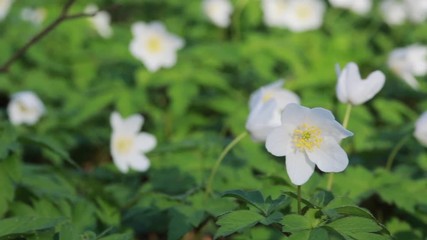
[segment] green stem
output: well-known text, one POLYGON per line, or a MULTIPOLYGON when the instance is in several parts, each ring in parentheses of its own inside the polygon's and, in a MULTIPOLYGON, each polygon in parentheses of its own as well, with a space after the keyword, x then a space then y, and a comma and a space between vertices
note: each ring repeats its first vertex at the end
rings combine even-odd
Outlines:
POLYGON ((211 194, 212 192, 212 183, 218 169, 221 164, 221 163, 229 151, 247 135, 247 132, 245 131, 236 137, 233 141, 229 143, 221 153, 217 160, 216 161, 214 167, 213 167, 206 186, 206 194, 211 194))
POLYGON ((385 168, 388 171, 390 171, 397 154, 399 151, 409 139, 410 139, 411 135, 407 135, 407 136, 401 139, 395 146, 392 150, 387 160, 385 168))
POLYGON ((244 8, 248 2, 248 0, 240 0, 237 4, 234 18, 234 27, 235 33, 234 37, 236 40, 240 40, 241 34, 241 29, 240 22, 241 14, 244 8))
MULTIPOLYGON (((351 113, 352 109, 352 105, 349 103, 348 102, 347 106, 343 122, 342 126, 346 129, 347 128, 351 113)), ((332 190, 333 182, 334 178, 334 174, 332 171, 328 176, 327 186, 327 190, 330 191, 332 190)))
POLYGON ((298 214, 302 215, 301 208, 301 185, 298 185, 297 188, 297 200, 298 200, 297 204, 298 214))

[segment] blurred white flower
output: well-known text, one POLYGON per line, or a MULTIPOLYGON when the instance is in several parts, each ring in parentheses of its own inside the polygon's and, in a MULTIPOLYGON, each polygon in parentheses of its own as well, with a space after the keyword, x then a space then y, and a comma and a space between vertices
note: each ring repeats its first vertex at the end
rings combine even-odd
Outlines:
POLYGON ((285 108, 282 114, 282 120, 281 125, 271 131, 266 140, 266 147, 269 152, 276 156, 286 156, 286 169, 292 183, 297 185, 301 185, 308 181, 314 171, 315 165, 323 172, 342 172, 347 166, 349 161, 346 152, 340 147, 339 142, 343 139, 353 135, 353 133, 345 129, 335 119, 331 112, 322 108, 316 108, 310 109, 290 102, 285 108))
POLYGON ((290 0, 262 0, 263 17, 266 25, 272 27, 287 27, 286 19, 286 15, 288 10, 290 0))
POLYGON ((340 8, 348 9, 358 14, 363 15, 367 13, 371 10, 372 6, 372 0, 329 0, 329 1, 333 7, 340 8))
POLYGON ((180 38, 168 32, 167 31, 162 23, 158 22, 153 22, 148 24, 141 22, 136 22, 131 27, 133 35, 133 38, 130 44, 130 52, 138 59, 143 62, 149 71, 153 72, 157 71, 161 67, 169 68, 175 65, 177 57, 176 55, 176 51, 184 46, 184 41, 180 38))
POLYGON ((299 103, 300 101, 299 97, 294 93, 282 88, 284 81, 280 80, 263 87, 251 94, 249 103, 250 111, 246 124, 246 129, 250 132, 251 136, 254 141, 264 141, 271 130, 276 127, 280 126, 281 122, 281 113, 287 104, 292 103, 299 103))
POLYGON ((89 17, 88 19, 93 27, 101 37, 105 38, 109 38, 112 36, 113 32, 111 26, 111 18, 108 12, 106 11, 102 11, 96 12, 99 10, 97 6, 93 4, 89 4, 91 5, 87 5, 84 11, 85 13, 90 14, 97 12, 96 13, 93 17, 89 17))
POLYGON ((0 0, 0 21, 2 21, 7 15, 9 11, 10 7, 12 3, 12 0, 0 0))
POLYGON ((418 89, 419 85, 417 80, 416 80, 415 76, 421 76, 427 74, 427 47, 422 45, 415 44, 405 47, 396 49, 391 52, 388 59, 388 65, 393 72, 400 77, 410 86, 414 89, 418 89))
POLYGON ((39 25, 45 20, 46 16, 47 13, 45 8, 40 7, 38 8, 23 8, 21 11, 21 19, 25 21, 29 22, 35 25, 39 25))
POLYGON ((417 140, 423 145, 427 147, 427 112, 424 112, 417 120, 415 124, 415 128, 414 135, 417 140))
POLYGON ((325 4, 320 0, 289 0, 288 10, 285 16, 286 20, 286 24, 288 28, 292 31, 298 32, 310 30, 317 29, 322 25, 323 21, 323 17, 325 10, 325 4))
POLYGON ((371 99, 383 88, 385 81, 385 76, 382 72, 378 70, 373 72, 365 79, 361 78, 357 64, 351 62, 346 65, 346 67, 339 73, 338 80, 336 87, 336 93, 338 98, 340 102, 345 103, 349 103, 353 105, 358 105, 362 104, 371 99))
POLYGON ((150 165, 150 161, 144 154, 154 149, 157 143, 155 136, 145 132, 139 132, 143 124, 144 120, 143 116, 136 114, 124 119, 123 119, 119 113, 113 112, 110 117, 110 121, 112 128, 112 132, 110 146, 113 160, 118 169, 123 173, 127 173, 130 168, 139 171, 146 171, 150 165))
POLYGON ((8 115, 10 120, 13 125, 22 125, 20 124, 34 125, 40 118, 44 114, 45 110, 44 104, 42 102, 34 92, 28 91, 22 91, 24 92, 19 92, 12 95, 11 100, 8 105, 7 108, 8 115))
POLYGON ((213 23, 219 27, 224 28, 230 25, 230 19, 233 9, 233 7, 229 0, 204 0, 202 4, 203 10, 204 12, 207 16, 213 23))
POLYGON ((381 2, 380 9, 386 23, 390 25, 398 25, 403 24, 407 17, 405 6, 403 2, 395 0, 387 0, 381 2))
POLYGON ((420 23, 424 22, 427 18, 427 0, 405 0, 406 7, 407 11, 408 11, 407 16, 410 21, 414 23, 420 23))

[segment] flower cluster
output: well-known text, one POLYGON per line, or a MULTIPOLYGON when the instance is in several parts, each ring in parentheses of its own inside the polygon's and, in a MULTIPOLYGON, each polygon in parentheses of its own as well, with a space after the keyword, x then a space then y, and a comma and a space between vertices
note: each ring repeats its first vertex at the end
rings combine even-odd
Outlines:
POLYGON ((407 20, 413 23, 420 23, 424 22, 427 18, 427 1, 421 0, 383 0, 381 3, 380 9, 386 23, 390 25, 399 25, 403 23, 407 20))
POLYGON ((45 108, 43 103, 36 94, 30 91, 24 91, 13 94, 7 108, 8 115, 10 120, 13 125, 22 125, 20 124, 34 125, 41 117, 45 112, 45 108))
POLYGON ((371 10, 372 6, 372 1, 370 0, 356 0, 358 1, 350 0, 329 0, 330 4, 334 7, 339 8, 348 9, 358 14, 363 15, 367 13, 371 10))

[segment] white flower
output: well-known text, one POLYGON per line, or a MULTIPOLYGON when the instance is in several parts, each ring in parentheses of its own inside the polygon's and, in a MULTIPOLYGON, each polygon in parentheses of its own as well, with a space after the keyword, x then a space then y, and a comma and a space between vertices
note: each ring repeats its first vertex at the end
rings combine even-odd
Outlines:
POLYGON ((414 23, 420 23, 424 22, 427 18, 427 0, 405 0, 406 8, 407 6, 408 15, 408 19, 414 23))
POLYGON ((230 18, 233 10, 233 6, 231 4, 229 0, 204 0, 202 4, 203 10, 207 16, 213 23, 219 27, 225 28, 225 27, 229 26, 230 22, 230 18))
POLYGON ((427 147, 427 112, 424 112, 418 119, 415 124, 415 128, 414 135, 417 140, 423 145, 427 147))
POLYGON ((315 165, 323 172, 341 172, 348 166, 348 157, 345 151, 340 147, 339 142, 343 139, 353 135, 352 133, 341 126, 335 119, 331 112, 322 108, 315 108, 311 109, 292 103, 286 106, 282 114, 282 122, 280 126, 272 130, 268 136, 266 142, 266 147, 269 152, 276 156, 286 156, 286 169, 292 183, 299 185, 304 184, 310 177, 314 171, 315 165))
POLYGON ((299 103, 300 101, 298 96, 293 92, 283 89, 283 80, 280 80, 266 86, 262 87, 251 95, 249 103, 250 111, 246 124, 246 128, 250 133, 254 141, 264 141, 271 130, 276 127, 280 126, 281 122, 281 113, 287 104, 292 103, 299 103))
POLYGON ((98 33, 101 37, 105 38, 109 38, 111 37, 113 33, 110 22, 111 22, 111 18, 108 12, 106 11, 102 11, 96 12, 98 11, 98 7, 94 4, 90 4, 85 8, 84 12, 88 14, 96 13, 97 14, 92 17, 88 18, 93 27, 98 33))
POLYGON ((285 16, 286 20, 286 24, 288 28, 292 31, 298 32, 310 30, 317 29, 322 25, 323 21, 323 17, 325 10, 325 6, 323 1, 317 0, 291 0, 288 6, 288 10, 285 16))
POLYGON ((372 7, 372 1, 370 0, 329 0, 329 1, 333 7, 340 8, 348 9, 358 14, 363 15, 369 12, 372 7))
POLYGON ((383 88, 385 81, 385 76, 382 72, 378 70, 371 73, 366 79, 362 79, 359 72, 358 66, 354 63, 350 61, 339 75, 337 84, 336 89, 336 93, 339 100, 343 103, 349 103, 353 105, 358 105, 362 104, 371 99, 383 88))
POLYGON ((380 9, 386 23, 390 25, 398 25, 404 23, 405 20, 407 16, 407 14, 405 10, 405 6, 402 2, 394 0, 387 0, 381 2, 380 9))
POLYGON ((146 171, 150 165, 150 160, 143 154, 150 151, 156 146, 156 138, 151 134, 144 132, 139 132, 143 124, 144 120, 143 116, 136 114, 124 119, 117 112, 113 112, 110 117, 110 121, 112 128, 112 132, 110 146, 114 163, 121 172, 125 173, 129 172, 129 168, 139 171, 146 171))
POLYGON ((418 89, 419 85, 414 76, 421 76, 427 74, 427 47, 422 45, 415 44, 407 47, 402 48, 398 48, 392 51, 389 56, 388 61, 388 65, 394 73, 400 77, 410 86, 414 89, 418 89))
POLYGON ((287 27, 286 19, 286 15, 288 10, 290 0, 262 0, 262 4, 263 14, 264 21, 267 26, 276 27, 287 27))
POLYGON ((132 25, 133 38, 130 44, 130 51, 136 58, 143 62, 149 71, 153 72, 157 71, 161 67, 169 68, 176 64, 176 51, 184 46, 184 41, 180 38, 167 32, 163 24, 159 22, 154 22, 147 24, 141 22, 137 22, 132 25))
POLYGON ((0 0, 0 21, 2 21, 7 15, 9 11, 10 7, 12 3, 12 0, 0 0))
POLYGON ((41 8, 23 8, 21 11, 21 18, 22 20, 27 21, 35 25, 39 25, 45 20, 46 16, 46 9, 39 7, 41 8))
POLYGON ((7 108, 8 115, 10 120, 13 125, 22 125, 20 124, 34 125, 44 113, 45 109, 44 105, 41 101, 36 94, 30 91, 24 91, 13 94, 11 100, 8 105, 7 108))

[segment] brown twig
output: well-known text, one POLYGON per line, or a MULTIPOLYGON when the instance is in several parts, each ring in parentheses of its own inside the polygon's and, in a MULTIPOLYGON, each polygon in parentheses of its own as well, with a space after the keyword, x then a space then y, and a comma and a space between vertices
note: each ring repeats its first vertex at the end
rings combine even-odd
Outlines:
POLYGON ((92 17, 102 10, 99 10, 92 13, 80 13, 68 15, 68 12, 75 0, 68 0, 63 7, 59 16, 51 23, 47 26, 41 31, 30 39, 10 57, 5 63, 0 66, 0 74, 8 72, 11 65, 17 60, 24 55, 27 50, 32 46, 38 42, 50 32, 63 22, 69 20, 84 17, 92 17))

